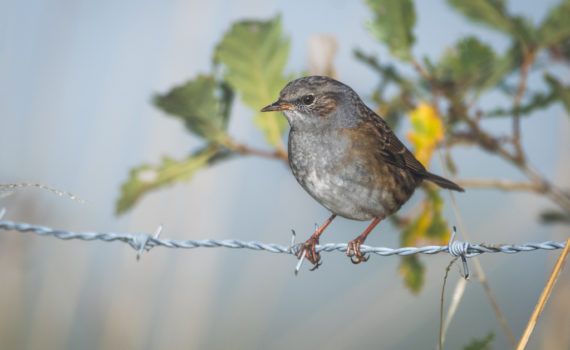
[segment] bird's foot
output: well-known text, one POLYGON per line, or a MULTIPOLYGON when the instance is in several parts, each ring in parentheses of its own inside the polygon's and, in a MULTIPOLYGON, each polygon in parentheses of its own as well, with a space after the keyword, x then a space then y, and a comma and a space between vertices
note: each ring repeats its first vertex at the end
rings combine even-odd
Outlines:
POLYGON ((370 258, 361 253, 360 248, 361 245, 364 241, 364 239, 360 236, 348 243, 346 254, 350 258, 352 263, 354 264, 358 264, 362 262, 365 262, 370 258))
POLYGON ((307 241, 302 244, 298 253, 297 254, 297 258, 300 259, 302 258, 303 254, 305 254, 305 258, 315 266, 311 270, 311 271, 316 269, 321 265, 320 260, 320 254, 316 252, 316 247, 319 243, 318 237, 311 236, 307 241))

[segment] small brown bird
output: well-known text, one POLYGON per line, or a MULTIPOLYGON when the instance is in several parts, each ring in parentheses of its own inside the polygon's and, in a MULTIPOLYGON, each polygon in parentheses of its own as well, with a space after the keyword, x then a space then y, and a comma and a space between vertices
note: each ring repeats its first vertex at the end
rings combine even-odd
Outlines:
POLYGON ((464 192, 463 188, 444 178, 429 172, 400 141, 382 118, 364 104, 357 94, 348 86, 331 78, 322 76, 309 76, 292 81, 281 90, 278 101, 262 109, 261 112, 282 111, 291 126, 288 142, 289 164, 296 179, 309 194, 333 214, 304 244, 298 255, 299 259, 305 251, 308 260, 318 268, 320 257, 315 248, 323 231, 337 215, 354 220, 373 220, 366 230, 348 244, 346 253, 355 264, 369 259, 360 252, 360 247, 370 232, 381 220, 394 213, 410 198, 416 188, 426 179, 444 188, 464 192))

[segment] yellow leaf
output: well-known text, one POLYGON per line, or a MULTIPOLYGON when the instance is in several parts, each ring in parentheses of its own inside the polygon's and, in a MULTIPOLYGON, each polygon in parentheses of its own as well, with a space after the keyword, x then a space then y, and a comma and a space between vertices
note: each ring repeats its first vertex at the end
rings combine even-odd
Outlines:
POLYGON ((414 155, 424 166, 428 167, 429 162, 438 143, 442 141, 444 133, 444 127, 441 118, 433 106, 425 103, 421 103, 409 115, 412 126, 412 131, 407 134, 408 139, 411 141, 414 147, 414 155))
POLYGON ((443 200, 440 196, 438 191, 429 188, 424 190, 427 195, 421 203, 421 211, 411 223, 402 231, 401 242, 403 246, 418 246, 434 244, 444 244, 449 240, 450 232, 447 222, 442 216, 443 206, 443 200))

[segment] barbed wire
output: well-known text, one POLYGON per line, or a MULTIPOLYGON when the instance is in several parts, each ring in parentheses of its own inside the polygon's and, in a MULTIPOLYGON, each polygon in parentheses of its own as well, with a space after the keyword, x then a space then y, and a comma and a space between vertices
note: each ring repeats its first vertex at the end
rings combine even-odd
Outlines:
MULTIPOLYGON (((203 247, 208 248, 224 247, 238 249, 247 249, 297 255, 303 244, 295 244, 295 231, 292 237, 291 244, 287 246, 273 243, 265 243, 257 241, 246 241, 234 239, 175 240, 171 239, 161 239, 162 225, 152 234, 139 232, 133 234, 129 234, 108 232, 104 233, 94 232, 75 232, 53 229, 48 227, 18 222, 4 221, 5 209, 0 209, 0 228, 7 231, 12 230, 23 232, 32 232, 41 236, 51 236, 65 240, 77 239, 88 241, 100 240, 106 242, 119 241, 127 243, 137 251, 137 261, 143 252, 159 246, 170 248, 177 248, 190 249, 203 247)), ((398 248, 376 247, 364 245, 360 247, 361 253, 370 253, 382 256, 424 254, 431 255, 441 253, 447 253, 454 257, 461 257, 463 262, 464 277, 468 278, 469 274, 466 259, 485 253, 505 253, 510 254, 540 250, 549 250, 562 249, 566 246, 564 242, 547 241, 539 243, 526 243, 519 245, 497 245, 477 244, 461 241, 455 241, 455 235, 456 231, 454 226, 449 244, 444 246, 404 247, 398 248)), ((337 251, 346 252, 347 243, 328 243, 316 246, 316 253, 337 251)), ((304 259, 303 254, 296 267, 297 273, 304 259)))

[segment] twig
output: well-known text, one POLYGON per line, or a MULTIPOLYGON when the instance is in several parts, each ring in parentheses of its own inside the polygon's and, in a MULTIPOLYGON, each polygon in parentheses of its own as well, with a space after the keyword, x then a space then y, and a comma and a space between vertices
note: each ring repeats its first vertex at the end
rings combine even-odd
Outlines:
POLYGON ((526 53, 523 60, 521 67, 521 75, 514 98, 513 130, 513 140, 512 140, 516 155, 517 159, 521 162, 525 162, 525 156, 521 145, 520 138, 520 115, 519 108, 521 104, 522 98, 526 89, 528 74, 533 63, 535 58, 535 51, 531 50, 526 53))
POLYGON ((420 75, 424 80, 433 84, 433 80, 431 76, 429 74, 415 58, 412 58, 411 61, 412 64, 415 69, 420 75))
POLYGON ((11 192, 17 189, 29 187, 33 187, 38 188, 49 191, 59 196, 65 196, 71 199, 83 203, 87 201, 77 196, 72 193, 56 189, 46 185, 41 184, 25 183, 18 183, 14 184, 0 184, 0 199, 6 194, 11 194, 11 192))
POLYGON ((537 171, 525 163, 519 167, 540 189, 537 193, 543 193, 554 202, 563 208, 568 212, 570 212, 570 197, 561 190, 552 184, 547 180, 541 177, 537 171))
MULTIPOLYGON (((513 349, 515 348, 516 343, 511 331, 499 307, 488 283, 482 266, 478 258, 474 258, 473 260, 477 273, 477 278, 482 284, 494 310, 513 349)), ((468 237, 466 229, 464 225, 462 217, 457 206, 454 195, 452 191, 448 191, 449 196, 452 204, 452 208, 457 219, 460 230, 465 237, 468 237)), ((449 176, 440 151, 439 153, 439 159, 445 176, 449 176)))
POLYGON ((449 272, 452 266, 458 258, 457 256, 456 258, 452 259, 445 269, 445 273, 443 281, 441 294, 440 301, 440 312, 439 333, 439 345, 438 349, 440 350, 442 349, 443 339, 443 320, 444 300, 444 296, 445 288, 449 272))
POLYGON ((538 172, 529 166, 524 158, 519 157, 506 150, 501 144, 498 139, 494 137, 482 129, 474 119, 464 115, 462 119, 469 127, 474 141, 485 150, 498 155, 522 171, 531 181, 536 188, 533 192, 543 194, 565 210, 570 212, 570 198, 559 189, 541 176, 538 172))
POLYGON ((452 295, 448 310, 443 324, 442 338, 441 340, 442 346, 445 341, 446 335, 450 326, 452 320, 458 309, 458 307, 463 297, 464 297, 467 283, 467 280, 463 278, 458 279, 452 295))
POLYGON ((566 246, 560 255, 556 263, 545 287, 530 318, 516 349, 519 350, 523 350, 526 346, 536 324, 537 320, 545 305, 549 297, 553 287, 565 263, 570 251, 570 238, 566 241, 566 246))
POLYGON ((259 156, 261 157, 285 161, 289 160, 288 159, 286 151, 281 148, 279 148, 273 151, 269 151, 253 148, 249 146, 242 143, 237 142, 231 139, 227 139, 224 143, 224 146, 232 150, 243 154, 259 156))
POLYGON ((490 188, 497 189, 505 191, 518 191, 539 192, 540 194, 541 187, 533 183, 527 182, 515 182, 507 180, 499 179, 483 180, 485 179, 462 179, 460 180, 454 180, 457 184, 463 187, 474 188, 490 188))

